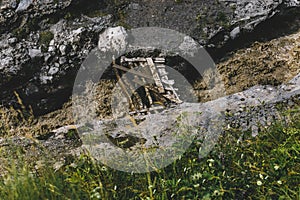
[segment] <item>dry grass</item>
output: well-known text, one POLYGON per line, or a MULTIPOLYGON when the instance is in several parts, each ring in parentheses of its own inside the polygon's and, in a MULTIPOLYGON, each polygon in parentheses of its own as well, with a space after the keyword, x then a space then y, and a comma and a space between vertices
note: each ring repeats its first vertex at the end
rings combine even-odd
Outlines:
POLYGON ((221 75, 228 94, 232 94, 241 91, 258 84, 265 85, 277 85, 288 82, 290 80, 300 72, 300 31, 299 33, 268 41, 270 42, 260 43, 256 42, 249 48, 240 50, 235 53, 226 61, 219 63, 217 67, 221 75))

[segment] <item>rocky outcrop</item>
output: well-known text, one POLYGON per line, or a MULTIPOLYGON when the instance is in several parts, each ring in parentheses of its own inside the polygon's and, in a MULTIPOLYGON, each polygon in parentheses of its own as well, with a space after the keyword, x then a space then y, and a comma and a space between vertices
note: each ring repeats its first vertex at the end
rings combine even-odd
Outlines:
POLYGON ((300 2, 295 0, 284 0, 276 1, 270 0, 266 1, 256 0, 252 1, 246 0, 193 1, 178 0, 180 1, 167 0, 160 3, 159 4, 153 1, 143 1, 141 0, 134 3, 129 3, 122 11, 120 19, 121 24, 125 24, 129 27, 155 26, 168 28, 179 31, 191 36, 196 39, 209 50, 212 56, 216 59, 222 58, 227 53, 232 50, 253 42, 253 41, 273 38, 295 29, 295 25, 299 27, 299 10, 300 2))
POLYGON ((81 64, 88 54, 97 44, 98 34, 111 22, 111 16, 96 17, 80 16, 73 20, 64 19, 63 17, 57 19, 55 23, 50 22, 51 18, 45 17, 63 11, 66 7, 70 6, 71 1, 64 1, 57 3, 53 1, 46 2, 34 1, 21 1, 16 9, 13 4, 6 4, 13 7, 2 8, 1 12, 4 16, 1 28, 6 28, 6 33, 1 35, 0 44, 1 51, 0 56, 1 60, 0 75, 1 102, 7 105, 11 104, 15 106, 17 104, 13 94, 14 90, 18 93, 25 104, 32 107, 36 114, 42 114, 53 110, 59 107, 68 99, 71 94, 73 80, 75 79, 77 71, 81 64), (11 12, 16 23, 19 18, 23 18, 24 24, 18 25, 18 27, 10 32, 9 29, 13 28, 13 25, 8 27, 3 25, 9 23, 13 24, 13 22, 9 22, 10 18, 6 18, 6 12, 11 12))
POLYGON ((97 46, 99 32, 110 26, 120 25, 130 28, 146 26, 156 26, 173 29, 191 36, 208 48, 214 58, 221 58, 229 51, 249 41, 261 38, 261 34, 269 37, 280 34, 284 29, 292 30, 300 24, 295 20, 299 19, 299 1, 294 0, 268 1, 224 1, 181 1, 167 0, 162 2, 135 0, 137 1, 98 1, 94 0, 87 4, 84 0, 75 0, 59 1, 53 0, 41 1, 23 0, 19 1, 13 0, 2 0, 0 9, 0 46, 1 50, 0 57, 0 76, 1 104, 18 106, 17 100, 13 94, 16 90, 26 106, 31 106, 37 116, 59 108, 71 95, 73 81, 79 67, 90 51, 97 46), (279 29, 279 25, 284 27, 279 29))
POLYGON ((203 141, 202 148, 199 152, 200 158, 206 156, 213 147, 222 133, 227 130, 233 130, 251 131, 252 135, 256 136, 261 128, 266 128, 271 125, 274 121, 279 120, 289 124, 288 118, 282 118, 282 111, 291 108, 298 108, 300 101, 300 75, 296 75, 288 84, 284 84, 277 87, 267 86, 256 86, 244 91, 208 102, 204 103, 184 103, 174 108, 168 109, 160 113, 154 114, 147 116, 145 121, 141 122, 138 126, 133 126, 132 121, 128 118, 124 118, 109 120, 94 121, 83 125, 70 125, 59 128, 43 135, 32 138, 15 136, 7 138, 0 139, 0 147, 4 153, 13 153, 12 151, 20 150, 24 152, 27 160, 36 160, 40 161, 41 157, 55 163, 63 164, 69 156, 75 156, 79 153, 88 149, 94 157, 99 159, 94 151, 99 152, 104 151, 106 156, 108 155, 113 162, 113 156, 118 157, 115 145, 125 150, 129 150, 134 152, 141 148, 145 148, 150 150, 154 148, 165 148, 169 150, 174 146, 175 148, 178 141, 182 142, 181 135, 185 133, 177 131, 188 131, 188 137, 183 140, 187 145, 196 139, 203 141), (107 135, 105 140, 101 134, 107 135), (89 138, 94 138, 90 142, 89 138), (179 135, 174 136, 175 132, 179 135))
POLYGON ((0 33, 8 33, 18 27, 23 26, 27 23, 33 23, 32 25, 37 25, 35 24, 41 18, 47 15, 50 15, 56 13, 60 10, 67 8, 71 4, 71 0, 65 1, 55 1, 57 2, 51 0, 43 1, 23 0, 19 1, 15 0, 5 0, 1 1, 0 24, 0 33), (38 20, 34 22, 31 20, 38 20))
MULTIPOLYGON (((203 141, 203 149, 202 156, 210 150, 217 141, 218 137, 226 130, 235 129, 244 132, 250 130, 253 136, 257 135, 261 128, 265 128, 271 125, 275 121, 281 119, 281 112, 286 109, 299 105, 300 95, 299 75, 287 84, 284 84, 277 87, 269 86, 255 86, 245 91, 241 92, 204 103, 185 103, 157 114, 151 114, 145 117, 145 121, 140 122, 137 127, 132 125, 132 119, 126 118, 90 122, 89 131, 78 129, 81 134, 80 137, 83 142, 83 146, 92 152, 96 150, 101 152, 103 151, 109 154, 115 149, 112 144, 118 145, 118 143, 123 145, 119 147, 133 149, 138 148, 142 145, 145 148, 170 148, 174 146, 178 147, 177 143, 179 138, 184 135, 185 131, 188 131, 188 137, 185 142, 192 141, 194 137, 203 141), (186 128, 182 132, 178 133, 178 128, 182 127, 186 128), (104 133, 110 140, 101 139, 104 133), (87 140, 90 137, 95 139, 92 141, 87 140)), ((63 131, 54 131, 58 134, 63 131)))

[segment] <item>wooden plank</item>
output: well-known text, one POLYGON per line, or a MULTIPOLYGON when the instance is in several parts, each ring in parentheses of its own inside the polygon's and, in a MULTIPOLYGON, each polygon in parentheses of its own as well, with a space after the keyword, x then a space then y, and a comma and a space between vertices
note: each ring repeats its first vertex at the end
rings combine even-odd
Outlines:
POLYGON ((167 90, 174 91, 172 90, 177 91, 178 91, 178 88, 175 88, 166 86, 165 89, 167 90))
MULTIPOLYGON (((137 63, 133 64, 135 65, 135 67, 141 66, 140 71, 141 73, 145 75, 153 77, 152 76, 152 74, 148 66, 147 67, 147 63, 143 62, 139 62, 141 63, 137 63)), ((153 78, 152 79, 153 81, 153 78)))
POLYGON ((160 57, 154 59, 155 64, 156 63, 165 63, 165 58, 158 58, 160 57))
POLYGON ((159 68, 158 71, 161 76, 165 76, 169 74, 166 70, 165 68, 159 68))
MULTIPOLYGON (((136 58, 130 58, 122 57, 121 60, 123 62, 147 62, 147 58, 138 57, 136 58)), ((158 58, 154 58, 154 62, 157 63, 165 63, 165 58, 161 57, 156 57, 158 58)))
MULTIPOLYGON (((117 81, 118 81, 121 88, 125 94, 126 97, 129 103, 130 109, 134 110, 134 107, 131 97, 128 92, 127 89, 120 76, 117 69, 115 68, 112 69, 114 70, 116 77, 117 75, 117 81)), ((115 64, 114 62, 116 61, 113 61, 113 67, 115 64)))
POLYGON ((153 77, 151 76, 149 76, 139 72, 132 69, 127 68, 116 64, 114 64, 113 67, 119 69, 130 73, 133 74, 143 77, 148 79, 153 80, 153 77))
POLYGON ((167 67, 163 64, 157 64, 156 67, 159 68, 164 68, 167 67))
POLYGON ((126 58, 126 57, 121 61, 128 62, 147 62, 146 58, 136 57, 138 58, 126 58))
POLYGON ((156 107, 152 107, 148 109, 144 109, 136 111, 129 112, 130 116, 131 115, 139 113, 145 113, 151 111, 161 110, 165 108, 164 106, 154 106, 156 107))
POLYGON ((162 81, 161 79, 162 83, 164 83, 168 85, 174 85, 175 83, 175 81, 174 80, 162 79, 162 81))
MULTIPOLYGON (((148 85, 146 80, 142 77, 141 78, 142 82, 143 82, 145 83, 141 86, 144 86, 145 92, 150 105, 151 107, 153 103, 153 102, 152 98, 150 94, 150 92, 147 86, 148 85)), ((141 63, 140 64, 142 66, 142 70, 141 68, 143 74, 146 74, 150 76, 149 72, 150 73, 151 73, 148 68, 149 67, 145 67, 145 64, 141 63)), ((139 65, 136 63, 135 62, 135 66, 139 65)))
POLYGON ((169 94, 163 94, 164 97, 174 102, 174 103, 181 104, 182 102, 179 98, 177 94, 175 92, 173 95, 169 94))
POLYGON ((130 95, 131 93, 130 97, 133 97, 131 96, 135 97, 135 101, 132 101, 135 108, 135 109, 142 109, 143 107, 142 99, 141 98, 134 88, 130 83, 128 79, 127 80, 126 76, 123 76, 122 78, 124 83, 125 83, 127 87, 130 91, 131 92, 130 95), (138 108, 137 107, 138 105, 138 108))
POLYGON ((152 58, 147 58, 147 62, 149 66, 153 76, 155 83, 158 88, 159 93, 165 93, 165 91, 163 85, 161 81, 158 73, 155 66, 154 62, 153 62, 152 58))

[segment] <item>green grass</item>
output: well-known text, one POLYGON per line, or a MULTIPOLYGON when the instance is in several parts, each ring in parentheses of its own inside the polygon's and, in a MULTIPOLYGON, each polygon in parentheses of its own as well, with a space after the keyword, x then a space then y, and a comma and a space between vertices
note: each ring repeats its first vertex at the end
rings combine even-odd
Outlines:
POLYGON ((195 141, 183 157, 164 169, 146 174, 133 174, 117 171, 109 168, 98 163, 85 153, 57 170, 45 166, 33 172, 27 164, 22 164, 21 156, 18 167, 12 165, 0 180, 0 199, 120 199, 300 199, 300 118, 299 109, 294 109, 285 113, 283 117, 291 122, 287 125, 283 120, 275 123, 269 128, 260 132, 259 136, 253 138, 249 132, 244 132, 241 140, 241 131, 229 131, 220 137, 220 141, 213 150, 206 158, 199 160, 198 155, 201 141, 195 141))

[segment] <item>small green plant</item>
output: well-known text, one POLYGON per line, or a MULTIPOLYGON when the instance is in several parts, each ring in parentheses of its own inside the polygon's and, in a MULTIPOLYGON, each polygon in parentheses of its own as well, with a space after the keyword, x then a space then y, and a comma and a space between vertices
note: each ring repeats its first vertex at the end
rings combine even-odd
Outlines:
POLYGON ((26 28, 16 28, 18 29, 14 29, 12 32, 13 35, 19 39, 21 39, 26 38, 29 33, 28 29, 26 28))
POLYGON ((38 26, 39 20, 34 18, 33 19, 29 19, 26 24, 23 25, 17 28, 12 31, 12 34, 19 39, 23 39, 27 37, 31 31, 35 31, 39 29, 39 24, 38 26))
POLYGON ((19 113, 11 107, 11 108, 0 107, 0 136, 2 136, 9 135, 12 129, 16 128, 15 127, 18 123, 20 119, 19 113))
POLYGON ((88 11, 87 16, 92 18, 95 17, 101 17, 106 15, 108 14, 100 10, 94 10, 89 12, 88 11))
POLYGON ((67 12, 64 17, 64 19, 69 20, 73 19, 75 17, 69 12, 67 12))
POLYGON ((42 47, 42 51, 45 52, 48 50, 49 45, 50 41, 54 38, 54 34, 52 32, 48 31, 44 31, 40 33, 39 43, 42 47))
POLYGON ((196 17, 196 21, 201 21, 203 18, 203 14, 199 13, 196 17))
POLYGON ((118 12, 118 16, 119 20, 118 23, 119 26, 122 26, 127 29, 130 29, 131 27, 126 21, 126 15, 125 11, 121 10, 119 11, 118 12))
POLYGON ((222 21, 223 22, 228 21, 228 19, 225 13, 223 12, 218 12, 216 20, 218 21, 222 21))

